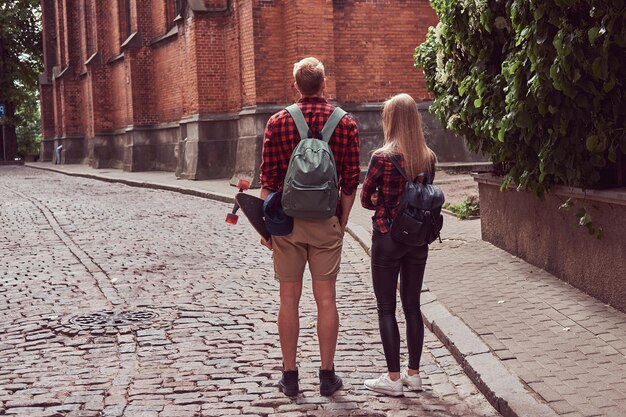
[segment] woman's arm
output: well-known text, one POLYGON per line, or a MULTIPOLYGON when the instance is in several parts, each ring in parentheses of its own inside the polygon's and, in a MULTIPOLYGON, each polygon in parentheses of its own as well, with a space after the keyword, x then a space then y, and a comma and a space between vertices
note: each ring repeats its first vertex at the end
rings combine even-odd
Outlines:
POLYGON ((383 159, 379 156, 373 154, 365 178, 361 194, 361 203, 364 208, 372 210, 376 209, 378 204, 377 195, 377 190, 381 180, 383 171, 383 159), (372 201, 372 197, 374 197, 374 201, 372 201))

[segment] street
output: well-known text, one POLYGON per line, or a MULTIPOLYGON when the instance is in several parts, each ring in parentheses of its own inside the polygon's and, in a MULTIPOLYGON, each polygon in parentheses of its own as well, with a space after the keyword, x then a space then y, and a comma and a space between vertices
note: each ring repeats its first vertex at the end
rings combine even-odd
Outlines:
POLYGON ((229 225, 223 220, 231 205, 196 197, 62 175, 18 166, 0 167, 0 314, 0 414, 27 416, 127 416, 143 417, 244 415, 249 416, 495 416, 499 415, 473 385, 441 342, 427 330, 421 371, 427 391, 390 399, 364 389, 362 380, 380 375, 385 366, 378 330, 375 302, 369 275, 369 257, 347 233, 338 285, 338 304, 341 323, 335 368, 344 381, 344 388, 331 398, 320 397, 317 373, 319 365, 315 324, 315 306, 308 277, 302 299, 299 366, 301 394, 295 400, 285 397, 275 388, 282 368, 276 323, 278 292, 269 251, 259 244, 257 236, 241 215, 238 226, 229 225))

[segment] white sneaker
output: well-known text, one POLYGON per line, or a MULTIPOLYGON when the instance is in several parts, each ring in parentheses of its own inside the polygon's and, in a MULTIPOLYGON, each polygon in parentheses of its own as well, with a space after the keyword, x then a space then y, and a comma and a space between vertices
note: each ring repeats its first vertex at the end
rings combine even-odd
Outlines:
POLYGON ((365 387, 373 391, 392 396, 403 396, 403 386, 402 379, 398 379, 397 381, 390 380, 388 373, 384 373, 378 378, 365 380, 364 383, 365 387))
POLYGON ((411 376, 408 375, 408 371, 404 371, 402 374, 401 379, 400 379, 404 385, 408 386, 409 389, 413 391, 422 391, 422 382, 421 378, 418 374, 411 376))

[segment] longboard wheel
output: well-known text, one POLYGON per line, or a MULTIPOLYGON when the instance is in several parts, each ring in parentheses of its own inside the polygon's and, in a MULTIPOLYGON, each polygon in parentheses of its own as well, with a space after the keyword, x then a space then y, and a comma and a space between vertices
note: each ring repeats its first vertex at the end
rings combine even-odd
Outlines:
POLYGON ((237 224, 238 220, 238 215, 232 213, 228 213, 225 222, 231 224, 237 224))
POLYGON ((241 190, 248 190, 250 186, 250 182, 246 180, 242 179, 239 179, 237 183, 237 188, 239 188, 241 190))

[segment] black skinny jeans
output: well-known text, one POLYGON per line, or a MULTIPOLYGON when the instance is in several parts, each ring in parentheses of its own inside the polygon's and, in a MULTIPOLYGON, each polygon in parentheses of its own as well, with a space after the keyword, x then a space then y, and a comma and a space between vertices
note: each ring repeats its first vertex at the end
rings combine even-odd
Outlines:
POLYGON ((380 332, 384 351, 389 372, 400 372, 400 336, 396 316, 396 298, 398 275, 400 276, 400 295, 406 322, 407 338, 409 357, 409 368, 417 370, 419 366, 424 338, 424 326, 420 309, 420 296, 426 262, 428 255, 428 245, 417 247, 407 246, 392 240, 390 233, 381 233, 374 230, 372 238, 371 265, 374 291, 376 297, 380 332))

